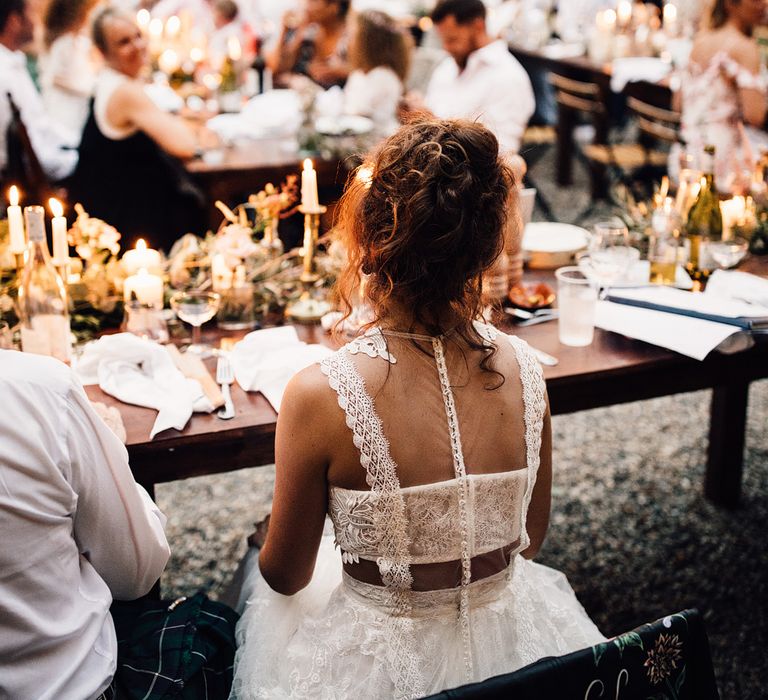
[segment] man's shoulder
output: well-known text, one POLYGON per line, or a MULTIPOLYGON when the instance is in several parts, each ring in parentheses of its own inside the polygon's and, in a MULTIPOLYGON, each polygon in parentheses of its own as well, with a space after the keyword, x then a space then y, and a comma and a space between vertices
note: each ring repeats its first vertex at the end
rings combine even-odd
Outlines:
POLYGON ((71 369, 66 365, 54 358, 11 350, 0 350, 0 384, 6 386, 18 386, 33 387, 38 390, 63 396, 69 393, 73 385, 73 377, 71 369))

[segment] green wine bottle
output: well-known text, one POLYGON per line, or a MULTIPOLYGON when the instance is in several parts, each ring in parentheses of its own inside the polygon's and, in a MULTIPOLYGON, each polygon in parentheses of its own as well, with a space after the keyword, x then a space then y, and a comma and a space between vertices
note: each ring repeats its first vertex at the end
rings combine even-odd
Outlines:
POLYGON ((690 245, 688 270, 694 281, 703 281, 708 277, 711 267, 711 262, 708 255, 702 248, 702 241, 717 240, 722 239, 723 225, 719 199, 714 176, 714 166, 715 146, 707 145, 704 150, 705 156, 701 186, 697 197, 689 211, 686 226, 686 232, 690 245))

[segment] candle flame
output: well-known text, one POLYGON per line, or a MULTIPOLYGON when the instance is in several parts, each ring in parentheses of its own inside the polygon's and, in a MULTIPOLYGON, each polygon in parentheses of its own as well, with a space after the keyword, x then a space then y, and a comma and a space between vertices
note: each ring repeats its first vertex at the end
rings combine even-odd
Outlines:
POLYGON ((158 38, 162 35, 163 31, 163 21, 159 18, 155 18, 150 21, 149 27, 149 33, 153 36, 158 38))
POLYGON ((137 250, 145 250, 147 249, 147 245, 144 239, 140 238, 139 238, 136 243, 135 248, 137 250))
POLYGON ((240 43, 237 37, 234 36, 230 36, 227 42, 228 48, 228 55, 232 61, 239 61, 242 55, 242 51, 240 43))
POLYGON ((58 200, 54 198, 49 198, 49 207, 54 217, 63 217, 63 206, 58 200))
POLYGON ((303 161, 303 167, 304 171, 308 171, 313 170, 313 162, 311 159, 307 158, 303 161))
POLYGON ((137 24, 143 29, 147 28, 151 21, 151 15, 149 11, 145 8, 138 10, 136 17, 137 19, 137 24))
POLYGON ((166 34, 170 37, 175 37, 179 34, 181 27, 181 21, 179 17, 174 14, 167 19, 165 27, 166 34))
POLYGON ((12 206, 18 206, 20 197, 18 188, 14 185, 12 185, 9 190, 8 194, 9 204, 12 206))

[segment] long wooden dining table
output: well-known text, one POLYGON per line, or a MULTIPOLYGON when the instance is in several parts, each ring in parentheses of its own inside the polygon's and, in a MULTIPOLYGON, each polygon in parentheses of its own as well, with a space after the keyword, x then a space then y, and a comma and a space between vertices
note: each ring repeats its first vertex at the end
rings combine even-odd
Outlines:
MULTIPOLYGON (((501 327, 560 360, 557 366, 544 368, 551 409, 555 415, 704 389, 712 389, 707 465, 703 492, 715 503, 729 507, 737 507, 740 497, 749 384, 753 381, 768 377, 768 337, 748 350, 730 355, 713 352, 703 361, 697 361, 667 350, 606 331, 596 330, 593 344, 582 349, 559 344, 556 321, 528 327, 501 327)), ((149 435, 156 416, 155 411, 119 402, 94 385, 85 388, 91 400, 119 407, 126 429, 131 468, 137 480, 152 492, 157 483, 274 463, 274 442, 277 414, 261 393, 246 393, 236 384, 231 388, 237 416, 230 420, 222 420, 211 414, 195 413, 183 431, 167 430, 150 440, 149 435)), ((334 346, 338 343, 318 326, 296 326, 302 340, 334 346)), ((768 271, 768 262, 753 261, 744 268, 765 275, 768 271)), ((209 368, 213 371, 214 361, 209 359, 209 368)))

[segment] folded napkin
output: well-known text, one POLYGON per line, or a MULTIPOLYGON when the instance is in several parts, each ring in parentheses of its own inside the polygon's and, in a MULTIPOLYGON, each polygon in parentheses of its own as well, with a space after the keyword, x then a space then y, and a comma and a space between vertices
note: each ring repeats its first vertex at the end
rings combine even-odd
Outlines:
POLYGON ((291 378, 302 369, 320 361, 333 352, 325 346, 317 344, 307 344, 300 341, 295 329, 290 326, 285 326, 256 331, 248 334, 231 350, 230 357, 238 384, 246 391, 261 391, 275 410, 279 412, 284 391, 291 378))
POLYGON ((704 292, 704 296, 713 296, 736 300, 768 307, 768 279, 744 272, 738 271, 717 270, 710 277, 704 292))
POLYGON ((86 346, 74 367, 83 384, 98 384, 102 390, 123 402, 157 410, 158 414, 150 434, 150 439, 167 428, 184 429, 193 411, 210 413, 214 408, 198 381, 186 378, 176 367, 171 357, 164 347, 152 341, 127 333, 121 333, 102 337, 86 346))
POLYGON ((615 59, 612 63, 611 84, 612 92, 621 93, 629 82, 646 81, 652 83, 659 82, 671 72, 672 68, 670 63, 659 58, 647 57, 628 57, 615 59))

